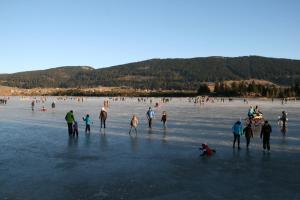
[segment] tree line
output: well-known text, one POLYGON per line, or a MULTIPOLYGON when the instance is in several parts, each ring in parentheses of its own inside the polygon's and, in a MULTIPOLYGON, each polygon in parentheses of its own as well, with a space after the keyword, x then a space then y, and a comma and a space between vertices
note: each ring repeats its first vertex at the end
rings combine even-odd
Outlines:
POLYGON ((280 87, 273 84, 260 84, 253 81, 250 83, 244 82, 246 81, 243 81, 239 82, 232 82, 231 84, 227 84, 224 82, 217 82, 214 84, 214 88, 212 92, 208 85, 204 83, 199 85, 198 91, 198 95, 202 95, 223 96, 241 96, 245 97, 246 96, 261 97, 276 98, 299 97, 300 95, 300 87, 299 83, 297 83, 288 87, 280 87))

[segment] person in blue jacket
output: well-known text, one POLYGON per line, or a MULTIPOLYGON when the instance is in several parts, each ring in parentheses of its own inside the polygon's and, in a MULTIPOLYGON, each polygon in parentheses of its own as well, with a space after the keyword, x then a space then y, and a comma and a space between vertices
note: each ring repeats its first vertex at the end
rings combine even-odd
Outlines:
POLYGON ((150 106, 146 114, 146 115, 148 119, 149 128, 153 127, 152 126, 152 121, 154 117, 154 112, 151 108, 150 106))
POLYGON ((83 122, 84 120, 86 125, 85 132, 85 133, 89 132, 90 134, 90 125, 92 124, 92 120, 89 115, 88 113, 85 118, 83 116, 83 122))
POLYGON ((232 128, 232 130, 234 137, 233 144, 233 148, 235 148, 236 139, 238 142, 238 149, 240 149, 240 137, 243 133, 243 126, 241 122, 242 121, 239 121, 235 122, 232 128))

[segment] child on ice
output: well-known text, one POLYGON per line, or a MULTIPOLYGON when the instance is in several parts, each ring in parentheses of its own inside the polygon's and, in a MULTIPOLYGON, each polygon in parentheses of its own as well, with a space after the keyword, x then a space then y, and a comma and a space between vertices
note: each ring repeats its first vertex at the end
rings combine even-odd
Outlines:
POLYGON ((78 137, 78 125, 77 121, 74 121, 73 128, 73 136, 77 135, 75 136, 78 137))
POLYGON ((202 145, 203 146, 198 149, 202 151, 202 154, 199 156, 210 156, 214 153, 216 153, 216 150, 210 148, 207 144, 203 143, 202 145))
POLYGON ((93 123, 91 118, 90 117, 88 113, 85 118, 83 116, 83 122, 84 120, 86 124, 85 133, 89 132, 90 134, 90 125, 93 123))

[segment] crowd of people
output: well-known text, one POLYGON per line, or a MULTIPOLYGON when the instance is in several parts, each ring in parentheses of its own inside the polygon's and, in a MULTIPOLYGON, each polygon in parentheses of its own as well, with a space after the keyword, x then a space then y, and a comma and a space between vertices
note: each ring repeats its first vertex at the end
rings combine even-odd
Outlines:
MULTIPOLYGON (((251 120, 259 116, 263 121, 261 125, 260 137, 262 140, 263 151, 270 151, 270 138, 272 131, 272 127, 267 120, 264 120, 262 116, 262 112, 259 110, 258 106, 250 106, 248 113, 248 118, 249 120, 243 128, 243 123, 240 119, 234 123, 232 127, 232 132, 234 137, 233 142, 233 148, 235 149, 237 143, 237 149, 240 150, 241 148, 240 141, 241 136, 244 134, 246 143, 246 148, 249 149, 251 141, 254 137, 253 125, 258 126, 251 121, 251 120)), ((74 117, 73 111, 72 110, 67 113, 65 118, 67 122, 69 135, 78 137, 78 124, 74 117)), ((106 129, 106 122, 108 115, 107 109, 109 105, 109 101, 104 101, 104 107, 101 108, 99 116, 100 124, 100 131, 102 128, 106 129)), ((130 136, 133 129, 135 133, 136 136, 138 132, 137 130, 139 123, 139 118, 134 114, 131 119, 129 125, 130 125, 129 134, 130 136)), ((199 148, 202 152, 201 156, 210 156, 217 151, 208 146, 207 144, 201 144, 203 145, 199 148)), ((85 123, 85 133, 90 135, 91 129, 91 125, 94 123, 88 113, 86 116, 82 118, 85 123)), ((154 111, 150 106, 146 112, 146 116, 148 121, 148 128, 151 129, 155 115, 154 111)), ((277 120, 282 123, 282 127, 286 127, 287 114, 284 110, 281 117, 277 120)), ((163 110, 161 117, 161 121, 166 129, 167 116, 167 112, 163 110)), ((140 97, 139 101, 144 101, 144 99, 140 97)))
MULTIPOLYGON (((256 127, 257 126, 261 126, 260 133, 260 137, 262 140, 263 147, 264 151, 266 150, 270 151, 270 138, 272 131, 272 127, 269 123, 268 120, 263 119, 263 113, 259 110, 258 106, 253 107, 251 105, 248 111, 248 118, 244 121, 246 122, 246 126, 247 127, 243 128, 243 124, 241 120, 236 121, 233 126, 232 128, 232 132, 234 136, 233 143, 233 148, 235 148, 236 141, 239 150, 241 149, 240 144, 240 137, 245 134, 246 144, 246 148, 248 149, 250 144, 250 140, 254 137, 253 130, 252 126, 256 127)), ((286 132, 287 114, 285 111, 282 111, 282 115, 278 120, 278 124, 281 128, 281 131, 284 135, 286 132)))
MULTIPOLYGON (((247 114, 248 116, 244 122, 241 119, 235 122, 232 127, 233 139, 233 144, 232 146, 235 150, 236 144, 239 151, 241 148, 240 142, 241 140, 241 136, 245 135, 245 140, 246 148, 249 149, 251 141, 254 137, 254 132, 253 127, 260 126, 260 133, 259 135, 262 140, 263 151, 267 150, 270 151, 270 138, 272 131, 272 127, 267 120, 264 119, 262 111, 256 106, 250 106, 247 114), (259 123, 256 122, 260 119, 259 123), (245 124, 245 127, 242 126, 245 124)), ((72 137, 78 137, 79 133, 78 121, 76 121, 74 116, 73 109, 66 113, 65 119, 67 123, 69 136, 72 137)), ((105 100, 99 114, 100 128, 100 132, 102 129, 106 130, 106 123, 108 116, 108 109, 111 103, 107 100, 105 100)), ((197 98, 189 98, 188 101, 195 103, 213 103, 216 101, 224 103, 224 98, 219 99, 206 97, 199 97, 197 98)), ((129 125, 129 136, 134 131, 136 136, 138 133, 139 120, 137 115, 133 114, 130 120, 129 125)), ((282 133, 285 134, 287 130, 287 112, 282 111, 282 115, 278 118, 278 124, 281 128, 282 133)), ((147 120, 148 128, 151 129, 153 125, 153 119, 155 118, 156 114, 151 106, 145 113, 147 120)), ((85 133, 90 135, 91 131, 91 127, 94 123, 90 115, 86 114, 82 119, 85 124, 85 133)), ((203 145, 199 148, 202 152, 201 156, 210 156, 217 152, 206 144, 201 144, 203 145)), ((168 117, 167 112, 163 110, 160 120, 165 129, 168 117)), ((33 111, 36 103, 43 103, 48 100, 45 98, 41 99, 34 99, 31 103, 32 109, 33 111)), ((152 99, 144 98, 138 98, 138 102, 142 102, 149 101, 153 104, 152 99)), ((125 101, 125 97, 121 98, 112 98, 111 101, 125 101)), ((171 98, 163 98, 162 103, 170 102, 171 98)), ((74 98, 74 100, 78 100, 78 102, 83 102, 85 98, 74 98)), ((57 106, 54 101, 50 104, 53 109, 57 106)), ((155 103, 154 107, 158 107, 161 105, 159 103, 155 103)), ((41 111, 46 110, 43 105, 41 111)), ((57 99, 65 101, 68 99, 57 99)), ((244 101, 245 104, 245 98, 244 101)))

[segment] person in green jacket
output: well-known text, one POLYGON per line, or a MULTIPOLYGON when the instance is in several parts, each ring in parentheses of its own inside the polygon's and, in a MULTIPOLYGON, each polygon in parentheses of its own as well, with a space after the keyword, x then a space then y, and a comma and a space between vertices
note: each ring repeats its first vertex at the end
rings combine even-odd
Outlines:
POLYGON ((70 111, 66 114, 65 119, 67 123, 68 127, 68 130, 69 136, 72 136, 73 132, 73 128, 72 126, 74 121, 75 121, 73 113, 73 110, 70 111))

